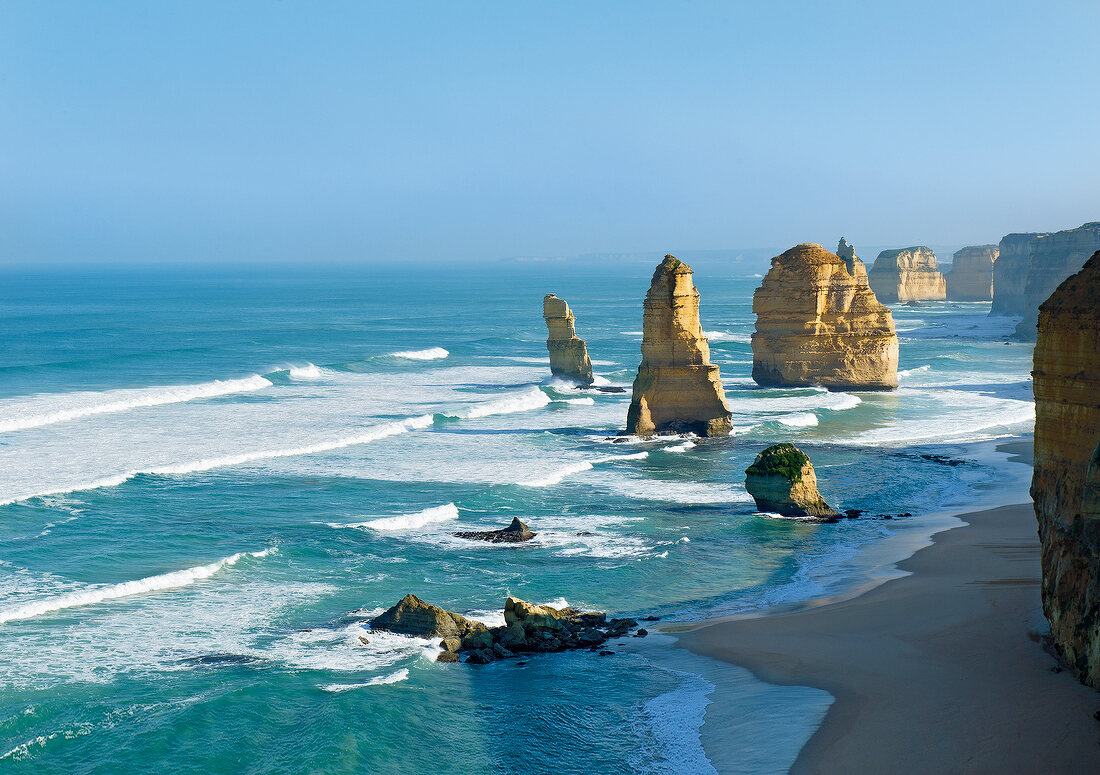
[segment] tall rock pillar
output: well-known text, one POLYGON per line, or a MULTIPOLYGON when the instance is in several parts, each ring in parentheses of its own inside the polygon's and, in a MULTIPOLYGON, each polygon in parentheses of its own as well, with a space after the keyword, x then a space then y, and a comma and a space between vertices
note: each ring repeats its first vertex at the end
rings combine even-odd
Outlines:
POLYGON ((543 314, 548 330, 547 346, 549 353, 552 375, 572 380, 582 385, 591 385, 594 380, 591 362, 588 355, 585 341, 576 336, 575 327, 575 318, 566 301, 551 293, 545 296, 543 302, 543 314))

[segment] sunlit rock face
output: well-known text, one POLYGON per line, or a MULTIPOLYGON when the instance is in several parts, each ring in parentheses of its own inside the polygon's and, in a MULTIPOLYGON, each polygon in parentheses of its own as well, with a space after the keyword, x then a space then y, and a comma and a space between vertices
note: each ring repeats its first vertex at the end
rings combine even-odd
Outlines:
POLYGON ((884 303, 903 303, 926 300, 941 300, 946 298, 946 280, 938 269, 935 253, 927 247, 918 246, 902 249, 881 251, 868 274, 869 283, 877 298, 884 303))
POLYGON ((1053 641, 1071 669, 1084 682, 1100 689, 1100 449, 1100 251, 1096 252, 1078 273, 1063 282, 1039 308, 1036 346, 1034 353, 1034 391, 1036 408, 1034 476, 1031 489, 1042 547, 1042 598, 1053 641))
POLYGON ((632 399, 628 412, 627 433, 645 436, 663 433, 695 433, 702 436, 726 435, 731 430, 731 413, 727 404, 718 367, 710 363, 710 350, 699 321, 699 293, 694 286, 691 267, 672 256, 667 254, 654 273, 644 302, 642 359, 633 387, 632 399))
POLYGON ((818 245, 808 243, 797 246, 772 259, 772 266, 753 296, 753 311, 758 318, 752 339, 753 361, 752 378, 764 386, 800 386, 819 385, 832 389, 888 390, 896 388, 899 345, 890 309, 878 301, 869 286, 862 262, 852 252, 847 261, 818 245))
POLYGON ((591 385, 594 380, 592 366, 584 340, 577 337, 575 330, 575 318, 566 301, 552 293, 545 296, 543 302, 543 314, 548 330, 547 346, 553 375, 585 385, 591 385))
POLYGON ((993 297, 993 278, 994 266, 999 254, 998 245, 967 246, 954 253, 951 270, 946 274, 947 286, 947 299, 959 301, 990 301, 993 297))
POLYGON ((1066 230, 1036 237, 1029 242, 1028 268, 1023 297, 1022 319, 1016 329, 1015 336, 1021 340, 1030 341, 1035 339, 1037 311, 1040 304, 1069 276, 1080 269, 1088 258, 1100 248, 1100 222, 1091 222, 1074 229, 1066 230))

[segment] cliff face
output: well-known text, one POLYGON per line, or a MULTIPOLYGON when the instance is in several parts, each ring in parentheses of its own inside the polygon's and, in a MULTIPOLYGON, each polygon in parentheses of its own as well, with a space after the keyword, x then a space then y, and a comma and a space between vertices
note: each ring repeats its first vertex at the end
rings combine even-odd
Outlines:
POLYGON ((801 244, 772 259, 772 266, 753 296, 753 312, 758 316, 752 340, 754 381, 764 386, 797 386, 820 385, 832 389, 886 390, 896 388, 899 345, 890 309, 878 301, 868 284, 862 262, 852 254, 849 258, 854 274, 844 260, 816 244, 801 244))
POLYGON ((575 318, 566 302, 552 293, 545 296, 543 302, 543 314, 549 333, 547 341, 552 375, 575 381, 583 385, 591 385, 594 379, 591 362, 587 353, 585 341, 576 336, 575 327, 575 318))
POLYGON ((946 280, 938 270, 935 253, 926 247, 911 247, 903 249, 882 251, 876 259, 869 273, 869 283, 877 298, 883 303, 904 303, 912 301, 946 299, 946 280))
POLYGON ((1100 294, 1100 250, 1075 275, 1064 281, 1039 309, 1037 341, 1034 358, 1034 390, 1036 406, 1034 475, 1031 489, 1042 547, 1042 600, 1054 642, 1073 671, 1084 682, 1100 689, 1100 459, 1100 294))
POLYGON ((947 298, 952 300, 967 301, 987 301, 993 298, 993 278, 994 266, 999 254, 998 246, 994 245, 965 247, 954 253, 951 271, 946 275, 947 285, 947 298))
POLYGON ((693 432, 702 436, 725 435, 731 430, 731 414, 725 399, 718 367, 710 363, 708 342, 703 335, 699 320, 699 294, 693 284, 691 267, 667 254, 654 273, 644 304, 642 358, 634 384, 627 422, 627 433, 645 436, 663 432, 693 432))
POLYGON ((1028 272, 1024 292, 1024 303, 1023 318, 1017 326, 1015 336, 1027 342, 1036 338, 1036 319, 1038 307, 1059 285, 1063 280, 1080 269, 1087 259, 1100 248, 1100 222, 1090 222, 1079 227, 1033 238, 1029 244, 1028 272))
POLYGON ((998 245, 999 256, 994 266, 993 281, 993 301, 990 314, 1007 316, 1022 315, 1025 311, 1024 293, 1027 281, 1031 239, 1044 235, 1037 233, 1013 233, 1003 237, 998 245))

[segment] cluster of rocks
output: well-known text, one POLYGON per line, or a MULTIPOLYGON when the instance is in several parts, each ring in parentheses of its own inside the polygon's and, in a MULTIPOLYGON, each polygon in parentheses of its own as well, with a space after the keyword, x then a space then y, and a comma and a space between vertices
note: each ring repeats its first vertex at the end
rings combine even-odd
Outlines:
MULTIPOLYGON (((560 609, 545 605, 537 605, 512 597, 507 598, 504 608, 505 626, 491 627, 430 604, 411 594, 370 622, 372 630, 383 630, 425 638, 442 637, 439 645, 442 650, 436 661, 483 664, 525 653, 543 653, 582 649, 597 651, 610 639, 625 636, 638 626, 638 622, 628 618, 608 618, 604 612, 583 612, 570 608, 560 609)), ((638 628, 634 637, 644 637, 648 631, 638 628)))
POLYGON ((469 540, 478 540, 493 543, 515 543, 528 541, 539 535, 531 531, 527 525, 515 517, 507 528, 487 531, 466 531, 452 532, 452 536, 469 540))

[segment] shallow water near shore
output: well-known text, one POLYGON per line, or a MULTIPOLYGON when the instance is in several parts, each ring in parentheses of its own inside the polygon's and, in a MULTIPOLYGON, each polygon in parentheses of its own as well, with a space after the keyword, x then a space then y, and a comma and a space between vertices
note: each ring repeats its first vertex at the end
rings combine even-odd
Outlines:
POLYGON ((45 274, 4 277, 0 289, 0 533, 0 770, 105 773, 146 768, 236 772, 426 772, 446 763, 471 771, 712 772, 699 732, 709 702, 744 707, 743 751, 738 773, 784 772, 829 705, 825 693, 765 686, 734 668, 683 655, 667 637, 613 641, 614 655, 547 655, 479 667, 436 664, 434 643, 368 631, 363 621, 408 593, 493 624, 507 595, 677 623, 815 599, 864 584, 884 541, 920 543, 944 513, 962 510, 1021 480, 983 441, 1029 431, 1032 420, 1029 346, 1002 341, 1014 323, 987 316, 989 304, 944 302, 894 310, 901 341, 901 389, 894 394, 758 389, 751 380, 751 295, 760 278, 738 266, 695 265, 703 319, 735 419, 729 439, 612 439, 623 426, 641 339, 641 304, 653 265, 628 263, 605 271, 505 264, 477 268, 266 275, 101 272, 75 279, 45 274), (764 445, 791 440, 811 454, 825 499, 866 517, 823 526, 759 514, 743 487, 743 471, 764 445), (591 393, 549 380, 540 298, 551 290, 569 301, 598 373, 626 394, 591 393), (452 531, 502 528, 517 515, 540 535, 526 545, 485 545, 453 538, 452 531))

